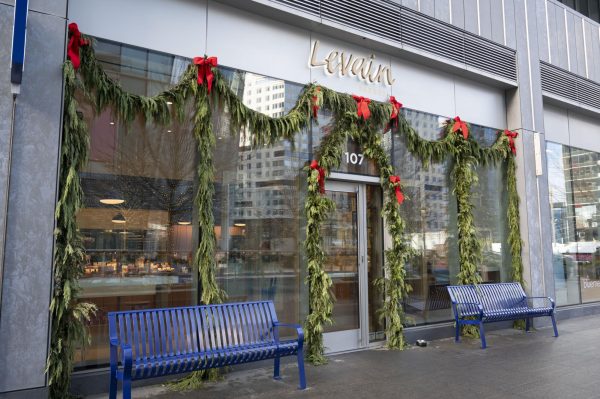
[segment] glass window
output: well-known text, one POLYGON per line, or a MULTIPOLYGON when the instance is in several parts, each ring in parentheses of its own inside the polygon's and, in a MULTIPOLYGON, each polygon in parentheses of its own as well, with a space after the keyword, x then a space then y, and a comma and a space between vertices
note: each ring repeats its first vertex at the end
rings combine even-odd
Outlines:
POLYGON ((600 153, 593 152, 563 145, 547 142, 547 157, 550 201, 552 216, 553 261, 556 299, 558 305, 563 305, 599 301, 600 295, 600 153))
MULTIPOLYGON (((407 151, 404 136, 394 135, 392 153, 394 168, 400 175, 405 195, 409 198, 401 206, 402 215, 406 222, 406 232, 412 237, 412 244, 417 253, 406 265, 408 282, 414 287, 404 305, 407 314, 417 325, 448 320, 452 317, 446 285, 457 283, 456 276, 459 272, 457 233, 457 216, 456 201, 451 192, 452 186, 450 179, 453 164, 451 159, 423 168, 420 162, 407 151)), ((479 184, 473 188, 471 198, 475 206, 474 213, 478 237, 483 241, 483 255, 479 270, 485 282, 509 281, 510 277, 510 255, 506 250, 506 235, 504 199, 497 194, 503 191, 503 170, 493 167, 478 167, 479 184)), ((404 115, 412 126, 421 126, 416 130, 426 140, 439 140, 443 134, 443 124, 447 118, 404 108, 404 115)), ((471 134, 482 146, 488 146, 495 140, 496 130, 473 125, 471 134)))
MULTIPOLYGON (((379 171, 375 162, 368 158, 364 157, 358 143, 351 139, 347 139, 346 148, 343 150, 339 168, 332 171, 336 172, 369 175, 379 176, 379 171)), ((318 125, 311 120, 312 128, 312 144, 313 154, 318 151, 322 138, 332 131, 335 126, 335 122, 332 112, 326 109, 320 109, 318 113, 318 125)))
POLYGON ((588 17, 592 19, 597 22, 600 22, 600 16, 599 12, 600 8, 600 0, 558 0, 558 1, 588 17))
MULTIPOLYGON (((476 167, 478 182, 472 189, 472 201, 474 205, 473 214, 478 236, 482 243, 482 262, 480 268, 483 282, 504 282, 511 281, 512 259, 510 253, 510 248, 507 244, 508 236, 506 217, 507 211, 506 205, 508 200, 505 185, 506 168, 503 162, 496 166, 484 166, 480 165, 476 167)), ((471 124, 471 135, 481 146, 488 147, 494 143, 497 137, 497 129, 471 124)))
MULTIPOLYGON (((218 282, 228 294, 228 302, 273 299, 280 320, 295 323, 301 322, 308 309, 302 252, 304 228, 303 210, 306 174, 301 170, 308 160, 307 141, 299 138, 307 132, 299 132, 296 136, 296 145, 294 149, 286 142, 282 141, 269 148, 252 149, 243 131, 230 131, 225 110, 215 112, 214 130, 219 138, 215 152, 215 199, 214 210, 217 241, 218 282), (269 158, 271 150, 276 160, 256 163, 252 174, 237 176, 239 159, 254 159, 269 158)), ((286 113, 294 105, 302 89, 301 85, 250 73, 222 68, 222 73, 232 87, 240 87, 239 94, 245 104, 252 107, 251 101, 258 96, 242 95, 244 86, 252 85, 259 87, 280 87, 285 94, 286 113)), ((276 112, 272 109, 264 111, 267 115, 275 116, 276 112)))
MULTIPOLYGON (((110 109, 96 115, 85 98, 79 98, 80 106, 90 130, 91 142, 89 163, 81 173, 85 202, 77 217, 78 225, 83 237, 87 258, 80 284, 82 288, 81 300, 97 304, 99 310, 90 325, 92 343, 77 354, 79 368, 107 364, 109 357, 107 311, 190 305, 193 301, 192 254, 197 245, 193 228, 193 204, 196 156, 194 139, 188 121, 157 128, 138 118, 129 125, 123 125, 115 119, 110 109)), ((108 74, 120 83, 125 90, 142 95, 153 95, 169 87, 178 80, 188 61, 180 58, 98 40, 96 54, 108 74)))

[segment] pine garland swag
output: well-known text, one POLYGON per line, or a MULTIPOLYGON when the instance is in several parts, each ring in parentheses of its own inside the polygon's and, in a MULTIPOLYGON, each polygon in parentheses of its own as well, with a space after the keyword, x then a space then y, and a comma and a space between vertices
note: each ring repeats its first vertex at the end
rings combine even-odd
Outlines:
POLYGON ((47 360, 46 370, 49 379, 50 397, 55 399, 68 397, 74 356, 77 345, 83 344, 90 339, 85 325, 96 312, 96 306, 88 303, 77 302, 80 290, 78 281, 82 274, 85 261, 85 250, 77 225, 76 216, 83 203, 83 192, 78 174, 87 162, 89 150, 89 136, 86 124, 77 110, 78 105, 73 93, 79 86, 72 63, 66 62, 63 68, 65 84, 65 101, 63 113, 63 126, 60 165, 59 197, 55 210, 56 228, 53 272, 54 284, 50 307, 51 327, 50 348, 47 360))
MULTIPOLYGON (((378 163, 381 173, 381 184, 384 191, 384 214, 392 237, 392 249, 385 253, 386 276, 377 283, 386 292, 386 300, 379 314, 387 320, 386 332, 390 348, 404 348, 402 300, 410 293, 410 286, 406 283, 404 265, 413 252, 404 237, 404 226, 395 196, 395 187, 388 179, 394 173, 379 141, 385 125, 395 126, 395 133, 405 137, 407 149, 426 166, 432 162, 441 162, 449 155, 455 162, 452 174, 456 186, 453 190, 460 202, 459 228, 462 232, 460 251, 461 265, 460 282, 478 282, 476 265, 481 246, 474 232, 468 186, 457 181, 476 181, 473 167, 478 164, 507 162, 509 244, 512 256, 512 279, 523 284, 518 205, 514 159, 510 153, 509 138, 504 134, 499 134, 495 143, 486 149, 456 132, 448 133, 453 125, 452 121, 446 126, 447 134, 439 140, 431 141, 422 139, 407 121, 401 112, 391 125, 389 116, 393 115, 393 104, 372 101, 368 104, 369 120, 357 119, 357 102, 351 97, 314 84, 306 85, 292 110, 280 118, 273 118, 248 108, 233 92, 217 69, 213 69, 214 77, 213 89, 209 97, 206 87, 197 83, 197 67, 191 63, 175 86, 155 96, 148 97, 127 93, 106 74, 96 59, 92 40, 84 38, 90 44, 80 47, 81 63, 77 75, 71 62, 66 60, 64 67, 65 88, 59 195, 56 211, 57 222, 54 267, 54 290, 51 308, 52 326, 51 345, 47 366, 53 399, 67 397, 75 345, 86 337, 85 323, 95 310, 93 305, 76 303, 79 290, 77 282, 82 272, 85 254, 77 228, 75 217, 82 204, 82 192, 78 173, 85 165, 89 148, 89 133, 82 119, 77 113, 75 90, 83 92, 98 112, 110 107, 121 122, 129 123, 141 115, 147 123, 168 124, 175 118, 182 120, 186 117, 184 103, 193 96, 195 109, 193 133, 197 141, 199 156, 197 193, 195 201, 200 216, 199 225, 202 237, 193 262, 200 275, 203 303, 223 302, 226 294, 216 285, 214 257, 215 246, 214 225, 211 207, 214 192, 212 154, 215 140, 210 123, 211 105, 216 104, 227 110, 232 125, 248 133, 253 147, 268 146, 282 140, 293 142, 294 135, 311 121, 315 106, 333 111, 337 133, 324 137, 318 163, 328 171, 335 167, 341 156, 343 142, 348 135, 358 140, 366 155, 378 163)), ((317 178, 314 171, 308 175, 308 190, 305 207, 308 216, 306 247, 308 259, 311 312, 306 321, 309 361, 323 363, 322 332, 324 324, 330 323, 333 300, 330 292, 331 280, 322 268, 323 258, 318 227, 333 206, 325 197, 319 195, 317 178)))

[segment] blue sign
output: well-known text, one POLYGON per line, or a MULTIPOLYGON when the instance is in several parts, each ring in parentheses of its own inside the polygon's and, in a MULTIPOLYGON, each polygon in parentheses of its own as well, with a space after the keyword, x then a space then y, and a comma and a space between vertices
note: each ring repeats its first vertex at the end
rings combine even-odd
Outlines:
POLYGON ((15 4, 14 21, 12 43, 11 66, 11 83, 18 85, 21 83, 25 56, 26 32, 28 9, 28 0, 16 0, 15 4))

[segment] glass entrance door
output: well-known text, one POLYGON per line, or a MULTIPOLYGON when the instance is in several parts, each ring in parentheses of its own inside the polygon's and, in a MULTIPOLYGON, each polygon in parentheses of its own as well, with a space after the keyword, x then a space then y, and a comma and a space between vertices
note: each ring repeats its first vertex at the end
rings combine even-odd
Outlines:
POLYGON ((335 204, 335 208, 323 224, 322 233, 325 256, 324 269, 332 278, 335 301, 333 312, 333 325, 325 327, 324 344, 328 353, 358 349, 367 346, 369 342, 381 337, 379 333, 383 330, 373 310, 381 304, 381 295, 375 291, 371 280, 380 276, 382 272, 383 229, 381 219, 381 197, 379 187, 356 183, 328 181, 326 185, 326 194, 335 204))

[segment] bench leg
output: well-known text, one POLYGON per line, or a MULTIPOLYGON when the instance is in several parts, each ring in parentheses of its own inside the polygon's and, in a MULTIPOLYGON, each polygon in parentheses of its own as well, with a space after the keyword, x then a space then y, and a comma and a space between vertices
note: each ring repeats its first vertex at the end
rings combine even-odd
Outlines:
POLYGON ((273 378, 277 380, 281 379, 280 374, 280 357, 278 356, 274 358, 274 374, 273 378))
POLYGON ((118 382, 116 376, 116 370, 113 371, 111 368, 110 384, 109 391, 109 399, 117 399, 117 387, 118 382))
POLYGON ((479 328, 481 341, 481 348, 484 349, 486 348, 486 344, 484 326, 482 320, 479 324, 479 328))
POLYGON ((124 378, 123 381, 123 399, 131 399, 131 381, 130 377, 129 379, 124 378))
POLYGON ((553 314, 550 316, 552 321, 554 332, 554 336, 557 337, 559 336, 556 323, 554 314, 553 314))
POLYGON ((299 371, 299 389, 304 390, 306 387, 306 380, 305 375, 304 360, 303 351, 304 350, 300 349, 297 354, 298 367, 299 371))
POLYGON ((456 320, 455 327, 455 342, 459 342, 460 338, 460 323, 457 321, 456 320))

